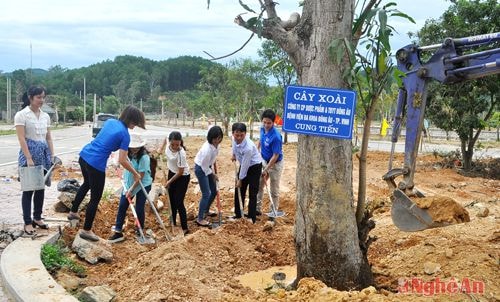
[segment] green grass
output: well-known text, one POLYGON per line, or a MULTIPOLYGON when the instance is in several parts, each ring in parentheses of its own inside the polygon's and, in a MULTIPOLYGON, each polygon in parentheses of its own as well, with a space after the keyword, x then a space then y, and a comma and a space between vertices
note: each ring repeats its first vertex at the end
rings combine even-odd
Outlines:
MULTIPOLYGON (((16 134, 16 130, 13 125, 12 129, 4 130, 0 130, 0 136, 7 135, 11 135, 16 134)), ((54 125, 49 129, 52 131, 59 130, 67 128, 70 128, 71 126, 60 124, 58 125, 54 125)))
POLYGON ((107 187, 103 190, 103 193, 101 199, 107 202, 111 201, 112 200, 114 195, 115 195, 115 190, 114 192, 113 188, 107 187))
POLYGON ((69 271, 73 272, 79 276, 85 276, 85 271, 84 267, 78 264, 72 259, 68 256, 70 251, 60 243, 55 244, 44 244, 41 249, 41 258, 42 262, 46 268, 50 273, 54 273, 59 270, 64 268, 69 270, 69 271))
POLYGON ((10 130, 0 130, 0 136, 5 135, 9 135, 16 134, 16 130, 14 129, 10 130))

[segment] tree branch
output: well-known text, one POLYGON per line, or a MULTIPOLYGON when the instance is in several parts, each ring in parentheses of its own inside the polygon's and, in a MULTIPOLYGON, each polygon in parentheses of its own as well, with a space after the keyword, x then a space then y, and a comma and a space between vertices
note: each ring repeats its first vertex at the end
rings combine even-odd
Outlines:
MULTIPOLYGON (((269 19, 278 18, 275 7, 276 4, 277 3, 271 0, 265 0, 264 3, 263 9, 265 10, 269 19)), ((261 4, 262 6, 262 1, 261 4)))
POLYGON ((211 60, 217 60, 225 58, 231 56, 240 51, 248 44, 255 34, 256 33, 252 33, 248 39, 241 47, 234 51, 228 54, 223 56, 217 57, 212 56, 211 54, 205 51, 202 51, 206 54, 211 57, 211 60))

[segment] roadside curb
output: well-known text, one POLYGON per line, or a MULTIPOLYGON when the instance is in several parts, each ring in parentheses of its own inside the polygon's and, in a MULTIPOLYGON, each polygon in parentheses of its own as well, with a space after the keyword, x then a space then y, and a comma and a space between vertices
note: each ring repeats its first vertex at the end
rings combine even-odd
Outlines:
POLYGON ((0 272, 4 286, 8 294, 16 301, 30 301, 52 301, 77 302, 78 300, 67 292, 64 288, 55 281, 45 268, 40 258, 41 248, 44 243, 55 243, 61 235, 57 232, 50 232, 47 237, 42 237, 34 239, 20 237, 8 245, 2 253, 0 260, 0 272))

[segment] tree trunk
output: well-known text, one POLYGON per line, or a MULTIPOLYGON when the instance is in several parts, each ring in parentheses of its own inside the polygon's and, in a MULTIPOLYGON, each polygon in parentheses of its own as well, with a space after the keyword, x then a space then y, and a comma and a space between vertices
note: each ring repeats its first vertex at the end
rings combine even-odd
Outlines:
POLYGON ((462 168, 466 171, 470 171, 472 167, 473 153, 473 149, 475 144, 475 140, 469 140, 468 142, 466 141, 462 141, 461 144, 461 149, 463 162, 462 163, 462 168))
MULTIPOLYGON (((359 170, 358 191, 358 195, 356 211, 356 220, 359 228, 364 216, 366 199, 366 183, 367 161, 368 144, 370 136, 370 132, 371 124, 373 117, 374 110, 375 106, 373 106, 366 112, 366 117, 363 128, 363 132, 360 151, 359 156, 359 170)), ((374 101, 371 102, 374 103, 374 101)))
MULTIPOLYGON (((298 279, 305 277, 314 277, 337 289, 346 290, 355 288, 360 289, 372 284, 373 280, 369 265, 360 248, 353 203, 352 170, 352 149, 350 140, 333 139, 304 135, 299 135, 298 141, 297 172, 297 208, 294 231, 296 250, 298 279)), ((303 15, 298 32, 300 50, 289 53, 298 69, 299 83, 306 86, 312 86, 342 88, 346 87, 341 78, 342 68, 350 68, 347 60, 343 66, 334 66, 329 56, 328 47, 334 38, 351 38, 353 1, 310 0, 304 3, 303 15)))

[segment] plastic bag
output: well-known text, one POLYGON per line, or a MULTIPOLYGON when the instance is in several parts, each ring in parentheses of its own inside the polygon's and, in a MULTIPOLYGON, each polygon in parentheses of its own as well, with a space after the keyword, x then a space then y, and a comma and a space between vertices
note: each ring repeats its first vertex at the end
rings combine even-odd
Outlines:
POLYGON ((19 174, 21 185, 21 191, 30 191, 41 190, 45 188, 44 175, 44 170, 42 164, 37 166, 33 166, 19 167, 19 174))
POLYGON ((78 190, 80 186, 79 182, 75 179, 72 178, 68 179, 64 179, 58 182, 57 189, 58 191, 63 192, 69 192, 76 193, 78 190))

